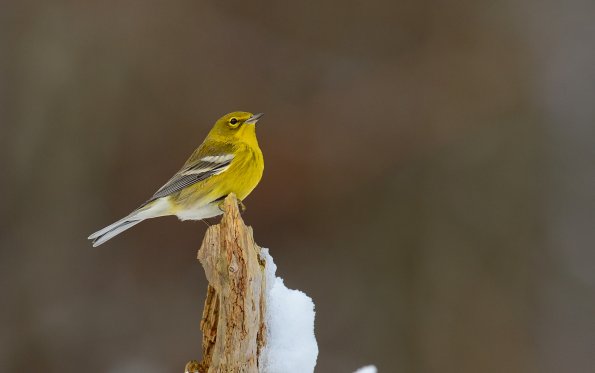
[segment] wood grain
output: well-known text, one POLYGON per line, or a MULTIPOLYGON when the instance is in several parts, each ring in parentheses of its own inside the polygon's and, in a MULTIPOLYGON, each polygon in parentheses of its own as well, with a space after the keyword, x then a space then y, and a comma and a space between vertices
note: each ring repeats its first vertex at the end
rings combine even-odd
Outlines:
POLYGON ((232 193, 225 200, 223 204, 224 214, 220 224, 209 227, 198 252, 198 258, 203 267, 209 283, 201 322, 203 359, 200 363, 193 365, 189 362, 186 367, 202 373, 229 372, 258 372, 258 357, 265 343, 266 330, 265 321, 266 306, 265 301, 266 278, 264 270, 265 262, 260 259, 260 248, 254 241, 252 228, 245 225, 238 208, 238 201, 232 193))

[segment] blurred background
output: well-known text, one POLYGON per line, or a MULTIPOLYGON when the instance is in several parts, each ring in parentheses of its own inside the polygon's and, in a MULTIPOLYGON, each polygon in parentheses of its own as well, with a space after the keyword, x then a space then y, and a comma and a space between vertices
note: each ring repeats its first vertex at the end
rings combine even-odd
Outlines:
POLYGON ((187 360, 200 357, 200 320, 206 287, 202 266, 194 259, 207 225, 200 222, 180 222, 172 217, 147 221, 95 250, 85 237, 128 213, 158 189, 182 164, 219 116, 235 109, 266 113, 257 130, 266 161, 265 178, 247 201, 246 222, 254 227, 256 242, 269 248, 288 287, 304 290, 316 303, 316 335, 320 348, 317 372, 349 372, 374 362, 382 372, 588 372, 595 368, 595 104, 595 3, 587 1, 393 1, 109 1, 3 1, 0 16, 0 258, 0 371, 5 372, 181 372, 187 360))

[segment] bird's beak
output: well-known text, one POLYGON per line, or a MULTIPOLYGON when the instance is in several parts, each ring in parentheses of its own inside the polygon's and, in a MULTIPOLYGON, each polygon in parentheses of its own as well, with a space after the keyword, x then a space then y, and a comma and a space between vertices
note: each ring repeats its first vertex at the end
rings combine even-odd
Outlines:
POLYGON ((259 114, 255 114, 243 123, 247 124, 254 124, 265 114, 263 113, 257 113, 259 114))

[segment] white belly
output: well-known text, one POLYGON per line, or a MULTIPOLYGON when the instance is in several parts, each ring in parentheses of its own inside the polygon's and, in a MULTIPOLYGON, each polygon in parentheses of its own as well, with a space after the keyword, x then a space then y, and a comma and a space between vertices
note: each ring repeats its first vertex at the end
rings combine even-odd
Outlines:
POLYGON ((192 208, 177 212, 176 215, 180 220, 200 220, 220 215, 223 214, 219 207, 219 203, 216 202, 201 206, 196 206, 192 208))

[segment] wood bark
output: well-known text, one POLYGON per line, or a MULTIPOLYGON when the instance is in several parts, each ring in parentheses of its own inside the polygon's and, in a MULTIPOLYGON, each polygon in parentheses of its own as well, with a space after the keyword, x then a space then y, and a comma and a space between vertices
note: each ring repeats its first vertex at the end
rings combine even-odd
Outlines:
POLYGON ((203 335, 202 346, 203 360, 199 363, 194 361, 187 363, 186 372, 216 373, 223 372, 258 372, 258 359, 265 342, 266 282, 265 263, 260 257, 260 247, 254 242, 252 228, 245 225, 238 208, 238 201, 232 193, 225 200, 223 204, 224 215, 220 223, 208 228, 198 253, 198 258, 203 267, 209 283, 201 323, 201 328, 203 335))

